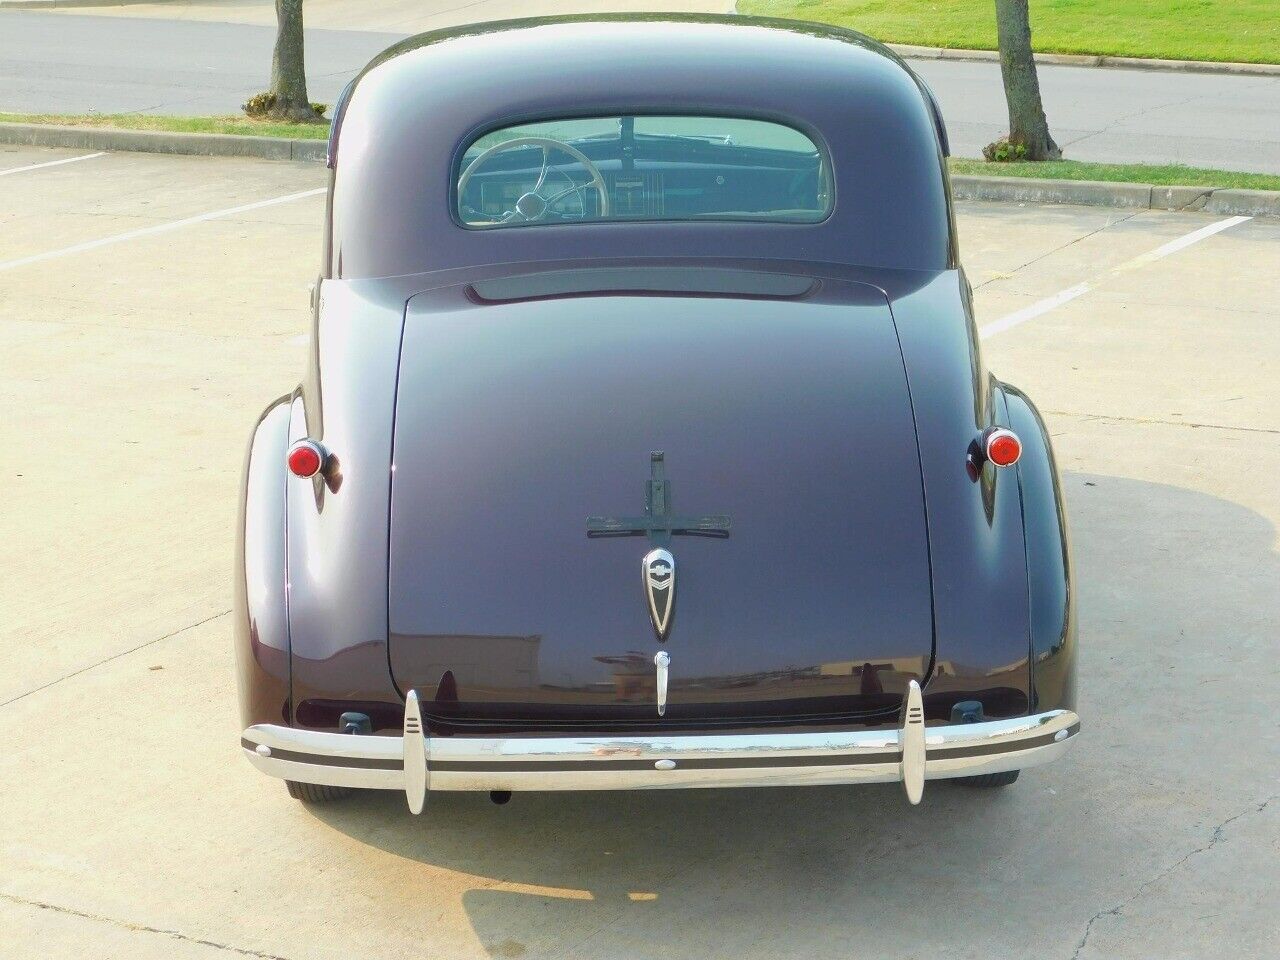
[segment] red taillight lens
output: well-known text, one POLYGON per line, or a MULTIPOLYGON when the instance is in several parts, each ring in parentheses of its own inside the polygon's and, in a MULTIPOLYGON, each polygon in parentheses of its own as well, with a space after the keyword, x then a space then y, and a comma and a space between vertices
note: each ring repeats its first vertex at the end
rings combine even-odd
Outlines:
POLYGON ((986 438, 985 447, 986 458, 996 466, 1005 467, 1013 465, 1019 460, 1022 448, 1020 440, 1012 431, 1005 429, 996 429, 989 432, 986 438))
POLYGON ((320 472, 324 464, 325 456, 323 448, 316 442, 304 439, 296 442, 290 447, 287 457, 287 464, 291 473, 302 478, 311 478, 320 472))

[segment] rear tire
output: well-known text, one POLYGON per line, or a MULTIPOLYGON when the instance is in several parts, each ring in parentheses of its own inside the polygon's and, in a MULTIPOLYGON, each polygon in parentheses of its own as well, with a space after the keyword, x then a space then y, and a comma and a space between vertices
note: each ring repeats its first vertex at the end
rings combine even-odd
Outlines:
POLYGON ((354 788, 290 781, 285 781, 290 796, 305 803, 323 803, 343 799, 350 796, 354 792, 354 788))
POLYGON ((952 781, 960 785, 978 788, 993 788, 1009 786, 1017 781, 1020 771, 1013 770, 970 777, 956 778, 952 781))

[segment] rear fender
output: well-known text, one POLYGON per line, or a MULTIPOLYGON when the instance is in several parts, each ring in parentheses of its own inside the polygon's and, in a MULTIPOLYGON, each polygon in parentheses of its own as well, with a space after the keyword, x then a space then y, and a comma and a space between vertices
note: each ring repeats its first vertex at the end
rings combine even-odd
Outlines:
POLYGON ((244 466, 237 531, 233 613, 235 653, 242 729, 257 723, 288 723, 290 682, 289 639, 286 587, 286 489, 285 455, 288 444, 290 397, 279 398, 263 412, 252 434, 244 466))
POLYGON ((1025 531, 1032 660, 1032 712, 1075 708, 1075 673, 1077 634, 1070 545, 1060 480, 1048 431, 1037 409, 1021 391, 1006 385, 1004 389, 1011 427, 1022 441, 1023 449, 1018 468, 1025 531))
POLYGON ((293 720, 295 726, 336 731, 342 712, 353 711, 369 714, 375 731, 401 728, 404 704, 392 684, 387 651, 387 568, 392 444, 398 364, 406 295, 385 283, 324 280, 320 285, 309 369, 290 409, 289 441, 308 437, 323 443, 331 459, 322 477, 288 479, 288 564, 293 720))
POLYGON ((945 271, 891 299, 915 416, 928 523, 934 621, 935 657, 925 690, 925 710, 929 720, 948 720, 957 701, 981 701, 987 720, 1025 715, 1030 705, 1029 628, 1025 548, 1016 473, 986 464, 970 475, 966 458, 986 429, 1007 424, 1001 385, 987 373, 982 358, 966 282, 960 270, 945 271))

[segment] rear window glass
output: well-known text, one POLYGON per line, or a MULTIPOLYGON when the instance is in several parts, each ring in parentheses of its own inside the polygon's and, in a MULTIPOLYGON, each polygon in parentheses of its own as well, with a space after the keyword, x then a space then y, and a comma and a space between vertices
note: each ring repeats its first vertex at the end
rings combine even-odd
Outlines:
POLYGON ((456 181, 456 213, 463 226, 478 229, 617 220, 727 220, 811 223, 824 219, 831 211, 831 180, 826 156, 808 136, 783 124, 741 118, 645 115, 550 120, 493 130, 471 143, 463 154, 456 181))

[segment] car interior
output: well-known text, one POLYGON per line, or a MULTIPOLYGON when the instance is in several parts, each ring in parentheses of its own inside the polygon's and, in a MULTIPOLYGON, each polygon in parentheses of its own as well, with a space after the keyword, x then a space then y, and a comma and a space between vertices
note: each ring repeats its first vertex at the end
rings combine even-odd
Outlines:
POLYGON ((463 152, 456 181, 456 211, 462 226, 479 229, 592 221, 711 219, 811 223, 826 219, 832 204, 831 178, 825 154, 810 137, 793 128, 773 122, 742 118, 644 115, 551 120, 503 128, 480 137, 463 152))

